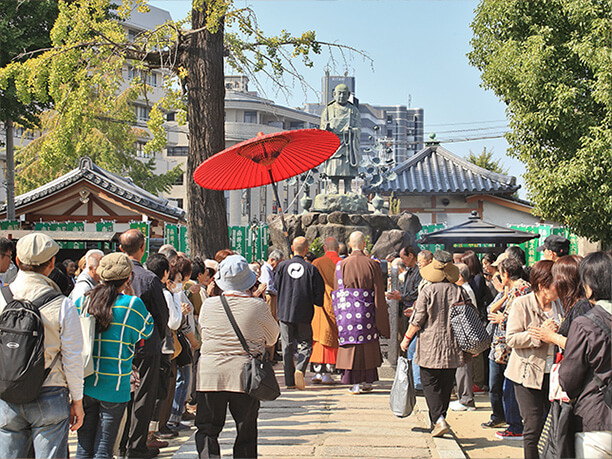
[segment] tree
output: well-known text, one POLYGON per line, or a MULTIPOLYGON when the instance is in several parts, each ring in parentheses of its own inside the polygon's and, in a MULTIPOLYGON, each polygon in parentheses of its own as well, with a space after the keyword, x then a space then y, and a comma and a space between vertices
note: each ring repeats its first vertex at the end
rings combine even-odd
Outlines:
POLYGON ((474 34, 471 43, 473 49, 468 55, 471 64, 481 70, 482 86, 492 90, 505 104, 511 130, 506 136, 510 146, 508 152, 526 165, 525 179, 530 200, 535 204, 534 212, 543 217, 569 226, 576 234, 607 243, 612 242, 611 166, 610 161, 612 102, 610 96, 612 85, 609 26, 611 5, 610 0, 510 0, 503 2, 492 0, 481 0, 471 26, 474 34))
POLYGON ((493 160, 493 153, 492 149, 488 150, 485 146, 482 152, 478 155, 474 154, 470 149, 466 160, 484 169, 494 172, 498 174, 507 175, 508 173, 508 169, 502 166, 501 159, 493 160))
MULTIPOLYGON (((0 67, 4 67, 21 53, 48 47, 51 43, 49 33, 58 14, 57 0, 6 0, 0 3, 0 67)), ((35 127, 37 123, 37 114, 45 107, 40 103, 35 102, 23 103, 17 98, 15 85, 13 81, 8 81, 0 90, 0 121, 4 125, 6 141, 6 162, 5 175, 7 194, 7 217, 10 221, 15 219, 14 197, 15 196, 14 155, 13 139, 14 135, 14 123, 29 128, 35 127)))
MULTIPOLYGON (((130 42, 118 22, 110 21, 103 13, 110 0, 77 0, 71 6, 60 1, 60 13, 52 32, 54 47, 21 64, 12 64, 0 71, 0 87, 9 77, 18 80, 21 100, 35 99, 41 85, 51 85, 56 94, 54 107, 60 120, 68 114, 93 125, 102 118, 114 121, 120 116, 112 111, 115 106, 109 97, 122 81, 120 70, 127 61, 142 72, 155 68, 165 69, 172 74, 164 83, 168 96, 153 106, 149 127, 155 137, 145 146, 150 151, 157 151, 166 144, 162 110, 177 109, 179 118, 189 118, 189 149, 186 174, 191 178, 198 164, 225 148, 224 129, 224 59, 227 64, 247 74, 260 72, 269 76, 283 89, 282 76, 287 74, 304 83, 291 59, 299 57, 305 65, 311 66, 310 53, 320 53, 323 47, 352 49, 348 47, 317 41, 312 31, 296 37, 284 31, 277 37, 266 37, 259 28, 253 12, 249 8, 233 9, 231 0, 193 0, 190 30, 183 28, 185 21, 172 22, 141 34, 130 42)), ((190 179, 188 185, 188 226, 191 250, 211 258, 219 249, 229 247, 224 192, 202 189, 190 179)), ((59 144, 68 145, 66 135, 81 132, 73 123, 66 123, 39 158, 53 165, 66 152, 59 144)), ((117 13, 126 18, 133 7, 146 10, 145 0, 125 0, 117 13)), ((146 83, 133 81, 132 89, 146 95, 146 83)), ((111 161, 111 151, 105 158, 111 161)))
POLYGON ((136 123, 133 102, 140 96, 145 96, 148 89, 142 78, 126 89, 122 88, 121 72, 125 59, 108 53, 102 53, 94 46, 85 49, 74 44, 93 39, 95 32, 87 27, 92 23, 98 23, 108 37, 122 37, 124 33, 107 2, 92 1, 97 8, 84 8, 80 2, 60 3, 61 11, 51 31, 51 46, 62 50, 50 58, 55 52, 52 48, 36 58, 7 65, 1 77, 0 86, 14 86, 21 101, 31 104, 43 103, 52 106, 38 120, 42 135, 17 152, 18 192, 26 192, 77 167, 80 156, 89 156, 97 164, 114 172, 131 176, 137 184, 152 192, 167 191, 182 172, 179 167, 156 178, 153 173, 154 160, 143 161, 136 157, 136 140, 149 136, 145 130, 133 127, 136 123), (76 18, 81 22, 75 26, 72 21, 76 18))

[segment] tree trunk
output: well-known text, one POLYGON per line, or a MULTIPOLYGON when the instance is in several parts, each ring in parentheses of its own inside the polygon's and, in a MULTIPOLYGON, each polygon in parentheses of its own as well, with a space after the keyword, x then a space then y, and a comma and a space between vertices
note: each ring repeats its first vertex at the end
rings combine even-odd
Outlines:
MULTIPOLYGON (((214 34, 207 31, 196 34, 191 38, 185 57, 184 64, 188 71, 187 88, 188 94, 189 150, 187 165, 188 182, 188 226, 191 253, 212 259, 217 251, 229 247, 229 240, 224 192, 204 189, 195 183, 193 176, 195 169, 206 159, 225 148, 224 120, 224 98, 225 94, 223 46, 224 42, 224 27, 223 22, 214 34)), ((192 11, 192 29, 198 29, 204 26, 206 21, 206 13, 195 8, 192 11)))
POLYGON ((6 143, 6 160, 5 175, 7 199, 7 220, 12 221, 16 220, 15 203, 15 188, 14 165, 14 128, 12 118, 5 121, 6 143))

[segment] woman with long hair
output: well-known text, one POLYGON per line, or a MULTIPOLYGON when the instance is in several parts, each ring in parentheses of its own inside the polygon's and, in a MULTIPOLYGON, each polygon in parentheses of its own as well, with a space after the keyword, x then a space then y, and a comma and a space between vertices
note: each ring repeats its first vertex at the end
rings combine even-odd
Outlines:
POLYGON ((78 432, 77 458, 112 458, 114 446, 121 420, 130 397, 130 379, 135 346, 138 341, 149 338, 153 331, 153 320, 140 298, 122 294, 129 285, 132 272, 132 263, 124 253, 113 253, 102 258, 96 271, 102 282, 77 300, 76 305, 79 311, 94 317, 96 322, 95 337, 93 345, 93 359, 94 373, 84 379, 84 405, 85 416, 83 424, 78 432))
POLYGON ((548 396, 550 371, 554 362, 554 346, 544 342, 538 337, 540 328, 543 324, 553 324, 557 327, 564 313, 556 301, 558 297, 553 281, 552 268, 553 262, 549 260, 541 260, 534 265, 530 274, 530 281, 532 292, 515 300, 509 314, 506 332, 507 345, 512 349, 505 373, 506 377, 514 383, 515 395, 524 424, 523 439, 524 455, 526 459, 539 458, 537 447, 538 442, 550 404, 548 396))
POLYGON ((564 311, 563 321, 556 332, 554 326, 544 327, 540 328, 538 337, 543 341, 547 343, 551 343, 557 346, 561 349, 565 349, 568 334, 572 321, 576 318, 586 313, 592 308, 592 304, 587 300, 583 287, 580 280, 579 265, 582 257, 575 255, 569 255, 559 258, 554 264, 552 269, 553 281, 564 311))

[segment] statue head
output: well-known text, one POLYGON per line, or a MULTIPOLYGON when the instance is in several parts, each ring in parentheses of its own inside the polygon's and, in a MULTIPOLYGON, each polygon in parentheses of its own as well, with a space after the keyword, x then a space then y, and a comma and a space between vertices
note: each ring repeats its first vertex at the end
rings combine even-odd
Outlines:
POLYGON ((333 94, 336 102, 341 105, 346 105, 347 102, 350 95, 350 91, 347 85, 345 84, 338 84, 334 89, 333 94))

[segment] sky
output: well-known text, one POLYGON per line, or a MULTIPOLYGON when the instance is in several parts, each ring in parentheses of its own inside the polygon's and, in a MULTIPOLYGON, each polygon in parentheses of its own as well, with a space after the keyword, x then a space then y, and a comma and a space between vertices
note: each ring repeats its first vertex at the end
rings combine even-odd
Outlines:
MULTIPOLYGON (((485 148, 493 151, 495 159, 501 159, 502 165, 523 184, 522 174, 525 169, 519 161, 506 155, 507 143, 502 137, 458 142, 459 139, 472 139, 501 135, 507 128, 504 106, 492 92, 481 87, 480 72, 469 64, 466 54, 471 50, 469 42, 472 36, 470 25, 478 2, 474 0, 233 0, 236 7, 250 7, 256 14, 260 27, 266 34, 273 35, 284 29, 297 36, 308 30, 314 30, 319 41, 346 45, 364 52, 371 58, 371 63, 355 53, 345 61, 340 53, 334 52, 334 61, 326 51, 313 59, 315 66, 311 69, 297 64, 298 70, 316 91, 305 92, 296 82, 288 98, 273 89, 273 85, 262 79, 263 95, 279 104, 295 107, 301 106, 306 102, 318 102, 320 98, 321 78, 328 67, 332 75, 346 75, 355 77, 355 95, 361 102, 376 105, 403 105, 423 108, 425 112, 425 137, 434 132, 442 146, 459 156, 465 157, 469 152, 479 153, 485 148)), ((191 9, 191 0, 149 0, 149 4, 169 11, 175 20, 185 18, 191 9)), ((519 192, 520 197, 525 198, 526 192, 523 185, 519 192)))

